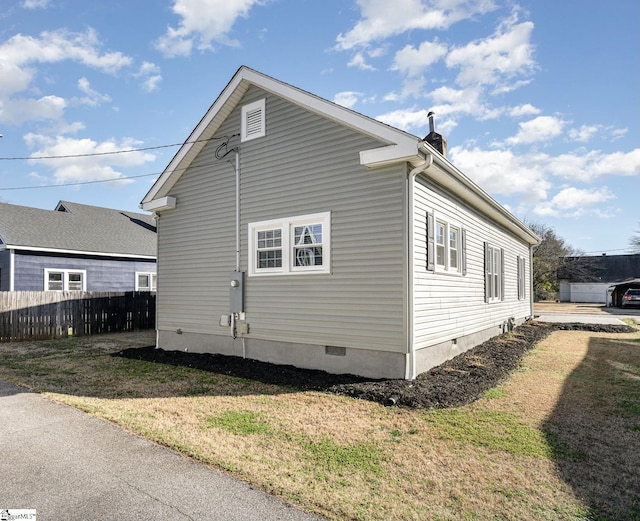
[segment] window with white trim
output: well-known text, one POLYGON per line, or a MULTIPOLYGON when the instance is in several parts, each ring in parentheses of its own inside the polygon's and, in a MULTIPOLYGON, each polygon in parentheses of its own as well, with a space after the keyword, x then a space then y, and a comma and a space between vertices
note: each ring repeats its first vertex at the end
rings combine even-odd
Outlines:
POLYGON ((262 99, 255 102, 243 106, 241 110, 241 140, 242 142, 265 136, 266 132, 265 119, 265 99, 262 99))
POLYGON ((44 280, 44 291, 86 291, 86 270, 71 270, 45 269, 44 280))
POLYGON ((466 236, 465 230, 446 221, 438 218, 434 218, 433 214, 427 213, 427 269, 432 271, 437 270, 466 274, 465 236, 466 236))
POLYGON ((485 243, 485 302, 496 302, 504 299, 504 250, 485 243))
POLYGON ((136 272, 135 277, 135 291, 156 291, 157 287, 157 274, 149 272, 136 272))
POLYGON ((306 273, 330 273, 330 212, 316 214, 299 216, 278 220, 263 221, 249 224, 249 261, 249 276, 306 273))

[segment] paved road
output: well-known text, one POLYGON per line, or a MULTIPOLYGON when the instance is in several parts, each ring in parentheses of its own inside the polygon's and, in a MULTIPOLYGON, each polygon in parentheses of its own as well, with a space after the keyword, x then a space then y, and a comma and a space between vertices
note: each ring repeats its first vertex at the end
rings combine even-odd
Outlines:
POLYGON ((0 380, 0 509, 36 509, 38 521, 60 520, 69 521, 180 521, 184 520, 259 521, 317 521, 321 519, 293 508, 278 500, 224 474, 188 459, 168 449, 126 432, 111 424, 69 407, 55 403, 39 395, 0 380))

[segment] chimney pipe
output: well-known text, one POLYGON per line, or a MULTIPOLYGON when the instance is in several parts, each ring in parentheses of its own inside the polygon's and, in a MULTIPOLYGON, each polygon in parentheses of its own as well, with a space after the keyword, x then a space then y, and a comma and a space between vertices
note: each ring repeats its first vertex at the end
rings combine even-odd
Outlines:
POLYGON ((434 133, 435 131, 435 117, 434 119, 435 113, 432 111, 430 111, 427 116, 428 116, 429 126, 430 133, 434 133))
POLYGON ((437 150, 445 157, 447 156, 447 143, 445 138, 441 135, 435 131, 435 114, 433 111, 429 111, 427 115, 429 122, 429 127, 430 131, 428 135, 423 139, 433 146, 437 150))

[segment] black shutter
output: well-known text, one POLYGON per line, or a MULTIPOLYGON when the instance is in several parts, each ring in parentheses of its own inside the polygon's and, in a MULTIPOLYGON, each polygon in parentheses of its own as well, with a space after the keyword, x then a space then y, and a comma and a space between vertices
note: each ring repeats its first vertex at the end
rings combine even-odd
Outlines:
POLYGON ((503 301, 505 300, 505 277, 504 254, 504 249, 500 249, 500 279, 499 283, 500 289, 500 300, 503 301))
POLYGON ((434 226, 434 218, 433 213, 427 212, 426 226, 427 226, 426 232, 427 246, 427 261, 426 266, 427 270, 431 271, 435 271, 435 249, 434 226))
POLYGON ((484 276, 485 284, 484 292, 485 298, 485 303, 489 303, 489 297, 490 285, 491 283, 489 270, 490 260, 489 256, 490 254, 489 246, 486 241, 484 244, 484 268, 485 278, 484 276))
POLYGON ((466 229, 461 229, 461 267, 462 275, 467 275, 467 265, 466 242, 466 229))

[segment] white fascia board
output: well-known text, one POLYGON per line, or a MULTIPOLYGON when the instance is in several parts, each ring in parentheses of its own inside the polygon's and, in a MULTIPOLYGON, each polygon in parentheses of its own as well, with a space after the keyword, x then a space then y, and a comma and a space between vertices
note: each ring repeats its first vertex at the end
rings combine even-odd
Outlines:
POLYGON ((381 167, 390 164, 401 162, 414 162, 420 159, 424 160, 425 155, 418 151, 418 140, 404 140, 396 144, 378 148, 360 151, 360 161, 361 165, 371 168, 381 167))
POLYGON ((167 196, 162 198, 154 199, 143 203, 139 206, 144 210, 152 212, 158 212, 176 208, 177 200, 175 196, 167 196))
POLYGON ((100 252, 90 251, 69 250, 53 248, 36 247, 15 245, 7 245, 6 248, 15 251, 28 251, 41 252, 58 253, 78 255, 83 255, 98 256, 124 258, 156 260, 157 256, 144 255, 124 253, 100 252))

